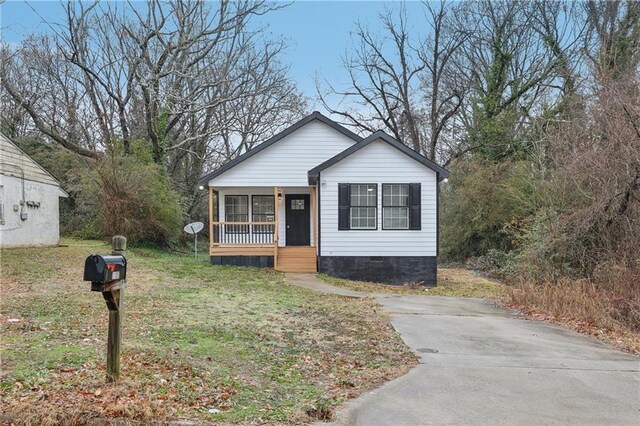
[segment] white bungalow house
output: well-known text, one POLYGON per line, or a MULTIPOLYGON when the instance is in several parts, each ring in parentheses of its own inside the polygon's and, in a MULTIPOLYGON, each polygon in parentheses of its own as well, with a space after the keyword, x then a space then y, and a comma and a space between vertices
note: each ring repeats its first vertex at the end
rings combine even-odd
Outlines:
POLYGON ((201 178, 200 185, 209 189, 210 231, 210 255, 212 264, 270 267, 287 272, 320 272, 338 277, 396 284, 412 282, 436 285, 438 241, 438 184, 449 175, 446 170, 380 130, 364 139, 316 111, 310 115, 237 158, 201 178))
POLYGON ((42 167, 5 136, 0 133, 0 247, 49 246, 59 245, 59 198, 69 196, 66 192, 60 188, 60 183, 42 167))

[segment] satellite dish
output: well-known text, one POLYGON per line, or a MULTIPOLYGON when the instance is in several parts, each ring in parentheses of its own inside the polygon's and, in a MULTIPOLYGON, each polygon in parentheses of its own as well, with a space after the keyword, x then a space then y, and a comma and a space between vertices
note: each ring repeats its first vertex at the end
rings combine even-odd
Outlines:
POLYGON ((188 224, 184 227, 184 231, 189 234, 195 234, 199 232, 204 228, 204 224, 201 222, 195 222, 188 224))
POLYGON ((195 254, 195 258, 197 261, 197 233, 201 231, 204 227, 204 224, 201 222, 195 222, 188 224, 183 228, 186 233, 189 234, 194 234, 195 254))

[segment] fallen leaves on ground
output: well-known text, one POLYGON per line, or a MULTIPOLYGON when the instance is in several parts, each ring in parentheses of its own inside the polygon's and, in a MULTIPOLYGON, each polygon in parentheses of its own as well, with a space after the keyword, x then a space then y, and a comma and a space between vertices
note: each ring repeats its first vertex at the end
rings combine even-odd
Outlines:
POLYGON ((110 251, 100 242, 68 242, 69 247, 3 250, 3 298, 1 310, 3 364, 0 391, 3 423, 30 424, 84 424, 116 421, 131 424, 165 423, 182 418, 204 423, 308 423, 311 419, 330 418, 335 406, 408 371, 417 362, 373 300, 328 296, 285 284, 282 274, 251 268, 214 267, 205 261, 196 262, 190 257, 147 249, 129 250, 129 281, 125 296, 121 381, 116 384, 105 383, 107 310, 100 294, 90 292, 88 283, 81 282, 83 261, 89 253, 110 251), (13 289, 5 293, 5 281, 13 289))
POLYGON ((560 316, 552 315, 528 306, 504 302, 503 300, 502 305, 506 308, 515 310, 529 318, 535 320, 548 322, 566 327, 580 333, 594 337, 611 345, 623 351, 633 354, 640 355, 640 335, 621 328, 608 328, 602 327, 591 321, 565 316, 560 316))

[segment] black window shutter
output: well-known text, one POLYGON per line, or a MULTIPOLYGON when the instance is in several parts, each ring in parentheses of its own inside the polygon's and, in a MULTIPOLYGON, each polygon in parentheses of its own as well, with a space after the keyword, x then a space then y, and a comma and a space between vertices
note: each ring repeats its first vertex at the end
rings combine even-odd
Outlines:
POLYGON ((409 230, 421 230, 421 183, 411 183, 409 186, 409 230))
POLYGON ((350 222, 349 218, 350 208, 349 209, 350 203, 349 204, 350 194, 350 188, 349 184, 341 183, 338 186, 339 193, 338 196, 338 210, 338 230, 350 230, 350 222))

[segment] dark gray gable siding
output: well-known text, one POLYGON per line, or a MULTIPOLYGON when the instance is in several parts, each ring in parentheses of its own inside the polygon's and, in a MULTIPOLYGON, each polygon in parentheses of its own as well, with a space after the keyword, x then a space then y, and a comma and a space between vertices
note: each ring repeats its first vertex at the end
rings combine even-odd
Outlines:
POLYGON ((375 133, 343 151, 309 171, 308 174, 310 184, 316 184, 321 171, 335 164, 376 140, 381 139, 410 157, 434 171, 438 174, 438 181, 448 177, 449 173, 447 170, 393 138, 382 131, 376 131, 375 133))
POLYGON ((363 139, 358 135, 318 112, 314 112, 267 140, 261 143, 254 148, 241 155, 235 159, 223 165, 217 169, 202 177, 198 182, 199 185, 204 185, 214 178, 229 170, 254 155, 263 150, 314 120, 317 120, 329 126, 348 137, 358 143, 363 139))

